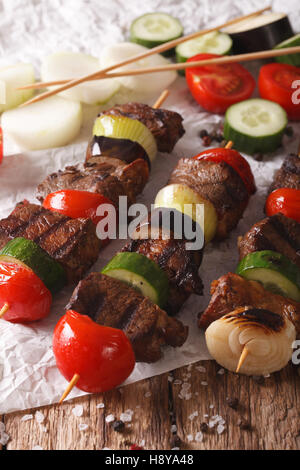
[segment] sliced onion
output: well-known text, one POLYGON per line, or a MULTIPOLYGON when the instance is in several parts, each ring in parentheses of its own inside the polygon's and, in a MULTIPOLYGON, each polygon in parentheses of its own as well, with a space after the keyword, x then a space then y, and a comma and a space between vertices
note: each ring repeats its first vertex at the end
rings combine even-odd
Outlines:
MULTIPOLYGON (((173 71, 169 71, 167 72, 155 73, 136 76, 118 78, 119 82, 125 87, 138 93, 153 94, 157 94, 169 86, 177 77, 177 73, 173 71)), ((108 46, 103 50, 100 60, 103 68, 113 65, 148 50, 147 48, 137 44, 125 42, 108 46)), ((159 54, 155 54, 146 58, 145 58, 123 67, 114 70, 114 72, 128 70, 139 69, 170 64, 168 60, 159 54)))
POLYGON ((29 105, 25 107, 7 111, 2 115, 2 124, 3 132, 8 134, 16 143, 24 149, 33 150, 37 150, 62 146, 71 142, 79 132, 82 124, 82 112, 80 103, 64 99, 64 98, 55 96, 48 99, 29 105))
POLYGON ((35 82, 35 78, 34 69, 31 64, 17 64, 17 65, 6 67, 0 69, 1 94, 0 99, 0 113, 9 109, 16 107, 29 99, 33 96, 33 90, 16 90, 16 88, 30 84, 35 82))
MULTIPOLYGON (((85 75, 91 74, 100 70, 101 66, 99 59, 86 54, 70 52, 57 52, 45 58, 42 65, 41 74, 42 80, 47 82, 50 81, 64 80, 74 78, 79 78, 85 75)), ((79 101, 89 105, 102 104, 108 101, 119 89, 120 85, 118 81, 114 79, 103 79, 105 80, 89 81, 60 93, 61 96, 75 101, 79 101)))

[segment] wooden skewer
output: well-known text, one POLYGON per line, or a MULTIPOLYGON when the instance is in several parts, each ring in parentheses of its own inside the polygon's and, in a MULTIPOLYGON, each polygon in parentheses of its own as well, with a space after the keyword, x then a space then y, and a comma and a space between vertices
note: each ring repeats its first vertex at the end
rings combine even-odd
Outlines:
POLYGON ((233 141, 229 141, 225 147, 227 149, 232 149, 233 145, 234 145, 233 141))
POLYGON ((270 5, 267 7, 252 13, 229 21, 219 26, 196 32, 184 37, 179 38, 141 53, 133 57, 124 60, 117 64, 112 65, 94 73, 85 76, 71 81, 54 90, 42 94, 28 101, 25 105, 39 101, 71 88, 84 82, 97 78, 101 78, 108 72, 121 67, 127 65, 155 54, 160 53, 173 48, 179 44, 186 41, 205 34, 222 29, 238 22, 257 16, 266 11, 271 9, 270 5))
POLYGON ((171 92, 167 89, 165 90, 164 90, 158 99, 153 106, 154 109, 159 109, 161 106, 165 101, 168 97, 170 93, 171 92))
MULTIPOLYGON (((87 78, 85 81, 104 79, 125 77, 130 76, 135 76, 153 73, 159 73, 173 71, 186 70, 184 69, 208 65, 215 65, 230 64, 238 62, 243 62, 255 60, 259 60, 269 58, 276 57, 288 54, 300 53, 300 46, 297 46, 288 48, 275 50, 270 50, 241 54, 230 56, 224 56, 210 59, 180 63, 172 63, 165 65, 140 69, 125 70, 121 72, 108 73, 96 78, 87 78)), ((66 83, 72 83, 71 87, 66 85, 60 88, 39 95, 21 105, 20 107, 28 105, 42 100, 74 86, 78 84, 74 81, 66 83)), ((44 88, 47 86, 55 86, 58 82, 41 82, 38 84, 31 84, 16 89, 21 90, 39 88, 44 88)))
POLYGON ((0 319, 6 314, 10 307, 11 306, 7 303, 5 303, 0 312, 0 319))
POLYGON ((244 347, 240 357, 236 371, 237 374, 239 372, 247 357, 250 352, 245 345, 244 347))
POLYGON ((77 374, 75 374, 72 379, 69 383, 59 402, 59 404, 62 404, 64 400, 65 400, 72 390, 76 385, 80 378, 81 377, 77 374))
MULTIPOLYGON (((59 404, 63 404, 62 403, 67 397, 75 386, 80 378, 80 374, 75 374, 72 379, 68 385, 59 402, 59 404)), ((163 103, 167 98, 171 92, 167 89, 161 93, 161 94, 153 106, 153 108, 157 109, 160 108, 163 103)), ((0 313, 0 319, 1 317, 1 311, 0 313)))

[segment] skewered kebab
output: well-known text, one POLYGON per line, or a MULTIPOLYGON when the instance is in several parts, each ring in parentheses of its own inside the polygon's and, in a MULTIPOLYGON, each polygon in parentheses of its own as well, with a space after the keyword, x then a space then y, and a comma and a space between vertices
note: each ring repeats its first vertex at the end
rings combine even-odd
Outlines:
MULTIPOLYGON (((255 224, 243 237, 239 237, 238 244, 241 260, 236 274, 230 273, 213 282, 211 290, 212 297, 208 307, 199 319, 199 327, 206 329, 207 344, 213 356, 222 364, 232 370, 241 371, 247 374, 264 374, 279 370, 287 364, 291 357, 293 341, 300 332, 300 260, 299 256, 300 240, 300 225, 289 204, 286 208, 288 217, 280 212, 280 208, 271 216, 255 224)), ((300 179, 297 173, 298 157, 289 156, 277 172, 271 188, 279 188, 271 196, 281 190, 282 185, 288 185, 288 190, 299 191, 300 179), (289 165, 291 159, 293 164, 289 165)))
MULTIPOLYGON (((93 273, 86 279, 80 282, 67 306, 68 312, 73 311, 89 316, 103 325, 115 325, 123 330, 131 340, 137 360, 152 361, 161 356, 160 348, 163 343, 178 346, 184 343, 188 331, 176 320, 169 318, 167 324, 161 325, 161 319, 154 330, 151 325, 152 337, 149 342, 145 342, 144 333, 149 325, 148 318, 144 317, 140 323, 139 312, 134 301, 138 294, 132 287, 136 288, 143 294, 141 299, 148 297, 153 301, 149 304, 152 310, 158 308, 154 303, 163 305, 171 313, 176 313, 183 303, 192 293, 202 294, 202 283, 197 272, 202 260, 202 250, 196 250, 188 252, 184 246, 186 239, 176 240, 175 232, 169 228, 169 233, 167 238, 163 227, 159 225, 158 234, 155 239, 150 237, 152 219, 149 218, 139 226, 133 236, 133 240, 119 253, 112 260, 101 273, 93 273), (114 308, 116 298, 121 292, 120 305, 114 308), (178 336, 176 343, 173 341, 178 336), (155 349, 153 354, 153 344, 155 349)), ((247 195, 247 203, 251 193, 255 191, 255 186, 250 168, 242 157, 229 149, 219 149, 223 155, 230 154, 232 164, 225 157, 218 162, 220 166, 225 168, 229 167, 247 195)), ((184 203, 190 203, 194 208, 196 203, 203 202, 203 198, 195 191, 182 184, 183 192, 181 199, 182 217, 186 217, 183 208, 184 203)), ((62 401, 78 381, 80 376, 74 369, 72 374, 63 368, 59 369, 70 383, 62 398, 62 401)), ((207 236, 207 226, 210 233, 212 223, 216 224, 215 219, 209 217, 202 229, 207 236)), ((157 207, 166 209, 174 206, 159 204, 156 198, 157 207)), ((192 211, 189 215, 197 223, 196 213, 192 211)), ((161 312, 158 318, 168 318, 166 312, 161 312)), ((206 206, 212 205, 209 201, 205 201, 206 206)), ((201 180, 197 183, 201 188, 201 180)), ((60 340, 55 337, 55 342, 60 340)), ((211 215, 212 211, 207 213, 211 215)))
MULTIPOLYGON (((64 267, 69 282, 77 282, 96 260, 101 244, 100 240, 96 237, 95 228, 90 220, 81 218, 74 220, 33 204, 21 203, 8 218, 0 223, 2 241, 1 248, 11 239, 16 237, 21 238, 20 243, 24 245, 25 239, 29 239, 33 241, 32 251, 36 251, 39 246, 58 261, 58 265, 64 267)), ((65 170, 51 175, 39 187, 37 196, 41 199, 52 190, 51 184, 61 188, 72 188, 88 189, 87 195, 91 195, 91 189, 97 193, 103 193, 109 197, 108 203, 112 200, 117 204, 119 195, 127 195, 131 203, 135 200, 136 195, 142 190, 147 181, 149 172, 147 164, 143 159, 137 159, 128 165, 117 159, 105 157, 98 157, 76 167, 69 167, 65 170)), ((9 259, 12 277, 13 275, 15 247, 10 246, 9 259)), ((5 301, 0 316, 5 316, 9 307, 9 303, 5 301)), ((160 105, 169 93, 165 92, 155 105, 160 105)), ((150 131, 142 124, 138 123, 146 134, 150 131)), ((24 246, 21 249, 23 258, 26 250, 24 246)), ((19 320, 24 321, 23 309, 19 320)), ((68 207, 66 211, 59 211, 68 216, 68 207)), ((27 320, 32 320, 33 315, 29 314, 27 320)), ((45 316, 45 308, 41 314, 41 318, 45 316)), ((19 317, 15 315, 13 320, 17 321, 19 317)), ((89 217, 89 213, 84 213, 85 217, 89 217)), ((185 133, 182 127, 180 134, 185 133)), ((88 198, 83 193, 79 195, 88 198)), ((170 115, 177 115, 177 113, 170 113, 170 115)), ((134 126, 138 121, 133 121, 134 126)), ((172 142, 176 143, 176 137, 172 142)), ((180 125, 182 120, 179 116, 180 125)), ((31 257, 36 256, 33 252, 31 257)), ((119 147, 122 142, 118 142, 119 147)))

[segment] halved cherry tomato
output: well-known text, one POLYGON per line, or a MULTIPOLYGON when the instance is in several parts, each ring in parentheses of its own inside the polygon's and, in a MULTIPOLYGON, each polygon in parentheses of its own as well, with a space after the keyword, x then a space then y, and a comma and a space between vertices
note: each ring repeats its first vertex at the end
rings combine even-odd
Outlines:
MULTIPOLYGON (((213 113, 225 113, 228 107, 238 102, 250 98, 256 86, 255 81, 251 74, 240 64, 218 64, 214 65, 206 65, 198 67, 186 69, 186 77, 187 83, 192 94, 196 101, 205 109, 213 113)), ((222 57, 214 54, 200 54, 188 59, 188 62, 213 58, 222 57)))
POLYGON ((0 309, 6 303, 10 306, 3 318, 8 321, 14 323, 26 323, 40 320, 48 316, 52 301, 52 295, 41 280, 33 271, 20 265, 0 262, 0 309))
POLYGON ((43 205, 45 208, 65 215, 71 218, 90 218, 96 225, 103 217, 96 216, 97 208, 102 204, 107 204, 112 205, 112 202, 107 198, 98 193, 94 193, 86 191, 70 190, 63 190, 48 194, 44 201, 43 205))
POLYGON ((53 339, 53 349, 58 369, 69 382, 75 374, 79 374, 80 378, 76 386, 80 389, 89 393, 97 393, 106 391, 114 388, 124 382, 134 369, 135 363, 135 356, 130 342, 122 330, 102 326, 96 323, 90 318, 71 310, 66 313, 60 320, 56 326, 53 339))
POLYGON ((194 157, 194 159, 201 160, 201 159, 219 162, 224 161, 232 167, 239 175, 243 181, 249 194, 255 193, 256 189, 254 178, 251 168, 249 164, 243 156, 237 151, 232 149, 220 148, 213 148, 205 151, 194 157))
POLYGON ((3 132, 1 126, 0 129, 0 165, 3 159, 3 132))
POLYGON ((288 64, 273 63, 261 66, 258 82, 259 91, 262 98, 279 103, 286 111, 291 120, 300 120, 300 103, 297 104, 292 98, 296 90, 291 86, 295 81, 300 80, 300 67, 293 66, 288 64))
POLYGON ((292 188, 281 188, 272 192, 268 197, 266 203, 266 213, 269 217, 280 212, 287 217, 295 220, 300 223, 300 190, 292 188))

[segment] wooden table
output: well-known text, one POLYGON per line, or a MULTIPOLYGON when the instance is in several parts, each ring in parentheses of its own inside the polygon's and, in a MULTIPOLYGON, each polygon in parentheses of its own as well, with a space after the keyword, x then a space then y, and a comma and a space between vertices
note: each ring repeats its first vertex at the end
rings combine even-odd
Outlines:
POLYGON ((131 444, 144 444, 145 449, 167 450, 178 446, 176 435, 180 438, 180 449, 300 449, 300 405, 299 370, 291 365, 260 383, 253 379, 222 371, 216 363, 211 361, 204 361, 177 370, 172 373, 156 377, 101 395, 84 397, 56 406, 47 407, 40 410, 46 418, 40 425, 35 418, 28 421, 21 421, 22 416, 35 413, 35 410, 3 416, 7 432, 11 437, 6 450, 29 450, 38 445, 47 450, 76 449, 76 450, 129 449, 131 444), (133 410, 132 421, 126 424, 124 433, 117 433, 106 421, 106 417, 112 414, 118 419, 125 410, 133 410), (208 424, 213 416, 220 416, 225 422, 225 431, 218 433, 218 424, 204 432, 202 443, 200 430, 205 428, 202 423, 208 424), (75 405, 82 405, 84 414, 80 417, 74 416, 73 412, 75 405), (239 403, 236 411, 228 405, 228 399, 237 398, 239 403), (79 430, 79 424, 88 424, 88 429, 79 430), (191 385, 190 390, 187 385, 183 386, 184 381, 191 385), (177 429, 177 434, 171 433, 177 429), (105 407, 98 407, 103 403, 105 407))

